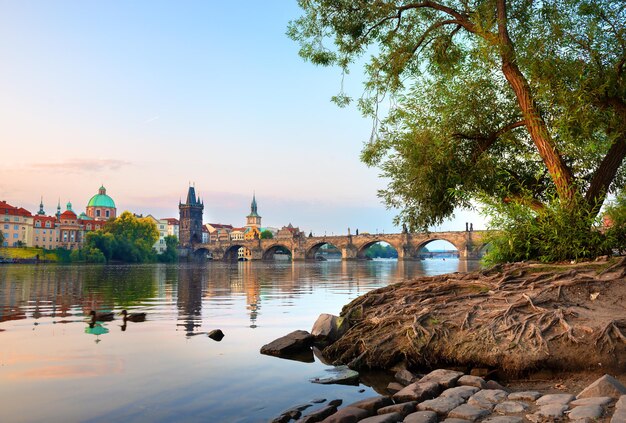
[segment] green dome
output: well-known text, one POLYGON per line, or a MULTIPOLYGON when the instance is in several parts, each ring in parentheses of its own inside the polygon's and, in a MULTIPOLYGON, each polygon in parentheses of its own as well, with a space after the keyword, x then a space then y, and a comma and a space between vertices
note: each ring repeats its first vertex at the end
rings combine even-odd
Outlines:
POLYGON ((94 195, 89 201, 87 207, 101 207, 116 208, 115 204, 112 198, 106 194, 106 189, 102 186, 101 186, 98 194, 94 195))

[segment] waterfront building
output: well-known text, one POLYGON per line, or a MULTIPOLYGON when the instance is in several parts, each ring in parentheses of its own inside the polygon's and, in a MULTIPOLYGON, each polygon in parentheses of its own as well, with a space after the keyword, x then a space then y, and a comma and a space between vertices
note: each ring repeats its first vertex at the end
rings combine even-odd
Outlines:
POLYGON ((285 226, 279 230, 276 236, 276 238, 281 239, 290 239, 298 237, 302 237, 305 235, 300 230, 298 227, 294 227, 290 222, 288 225, 289 226, 285 226))
POLYGON ((253 194, 253 198, 251 204, 251 210, 250 215, 246 216, 247 220, 247 222, 245 226, 249 228, 257 228, 257 229, 261 227, 261 217, 262 216, 258 215, 256 198, 255 199, 255 194, 253 194))
POLYGON ((210 233, 208 229, 203 224, 202 229, 202 243, 208 243, 210 238, 210 233))
POLYGON ((97 221, 105 221, 111 218, 116 218, 116 207, 112 198, 106 194, 106 188, 102 186, 98 189, 98 194, 94 195, 89 201, 86 208, 86 215, 97 221))
POLYGON ((189 248, 194 244, 202 242, 202 224, 204 204, 199 198, 196 198, 195 188, 191 186, 188 189, 186 203, 179 202, 179 223, 179 243, 182 248, 189 248))
POLYGON ((46 216, 43 208, 43 204, 40 204, 40 210, 33 218, 33 225, 32 238, 29 244, 37 248, 53 249, 57 248, 59 237, 57 225, 57 218, 54 216, 46 216))
POLYGON ((260 239, 261 232, 261 228, 259 227, 253 226, 251 227, 247 227, 244 235, 244 239, 247 240, 260 239))
POLYGON ((227 241, 232 238, 230 238, 230 234, 234 229, 232 225, 226 224, 212 223, 208 223, 204 225, 209 231, 209 242, 223 241, 227 241))
POLYGON ((167 228, 168 224, 166 219, 157 219, 149 213, 144 219, 145 219, 153 223, 156 227, 159 233, 159 237, 153 246, 153 249, 159 254, 165 252, 166 248, 165 237, 168 236, 168 232, 167 228))
POLYGON ((84 241, 84 226, 81 222, 76 214, 72 209, 72 205, 69 201, 66 206, 66 211, 59 216, 58 225, 58 232, 59 236, 58 243, 58 247, 70 250, 81 248, 84 241))
POLYGON ((162 220, 168 221, 167 222, 167 233, 169 236, 173 236, 177 239, 179 239, 179 220, 175 218, 166 218, 162 220))
POLYGON ((1 224, 0 228, 4 237, 3 246, 8 247, 16 247, 21 245, 30 246, 29 243, 32 238, 33 215, 27 210, 23 208, 13 206, 4 201, 0 201, 0 216, 1 224))
POLYGON ((231 232, 230 233, 230 239, 233 241, 245 240, 244 235, 247 228, 243 227, 241 228, 233 228, 231 232))

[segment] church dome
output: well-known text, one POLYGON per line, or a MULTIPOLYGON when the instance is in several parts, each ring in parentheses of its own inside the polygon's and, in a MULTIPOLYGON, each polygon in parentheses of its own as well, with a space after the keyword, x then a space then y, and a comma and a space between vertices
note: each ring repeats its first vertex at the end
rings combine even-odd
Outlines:
POLYGON ((112 198, 106 194, 106 189, 102 185, 99 190, 98 194, 94 195, 89 201, 87 207, 101 207, 116 208, 115 204, 112 198))

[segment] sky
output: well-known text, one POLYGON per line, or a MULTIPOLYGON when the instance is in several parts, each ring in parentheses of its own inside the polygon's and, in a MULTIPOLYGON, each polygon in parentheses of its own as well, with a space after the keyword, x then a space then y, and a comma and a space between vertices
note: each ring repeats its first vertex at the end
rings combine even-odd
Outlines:
MULTIPOLYGON (((220 1, 59 1, 1 0, 0 5, 0 177, 0 200, 37 212, 41 196, 47 213, 54 214, 58 202, 72 202, 74 211, 81 212, 102 183, 120 211, 126 210, 159 218, 178 216, 178 205, 192 183, 205 204, 204 222, 244 225, 255 192, 263 226, 280 227, 289 223, 316 234, 345 234, 348 227, 365 232, 398 232, 392 221, 397 211, 385 209, 376 192, 387 185, 376 168, 368 168, 359 160, 360 150, 371 134, 372 121, 361 116, 356 107, 339 108, 329 101, 340 90, 341 72, 336 68, 321 68, 305 62, 298 56, 298 45, 285 35, 288 23, 300 15, 296 1, 282 0, 228 2, 220 1)), ((459 212, 455 218, 434 230, 464 230, 466 221, 472 221, 476 230, 485 226, 475 213, 459 212)), ((362 75, 359 68, 343 81, 346 92, 357 97, 362 91, 362 75)))

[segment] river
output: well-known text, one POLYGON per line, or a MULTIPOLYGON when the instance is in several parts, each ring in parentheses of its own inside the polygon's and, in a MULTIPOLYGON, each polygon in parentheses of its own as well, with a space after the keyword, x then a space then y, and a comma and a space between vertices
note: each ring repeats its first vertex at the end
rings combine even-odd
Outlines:
POLYGON ((258 354, 261 346, 296 329, 309 330, 320 313, 339 314, 343 305, 369 291, 407 278, 475 269, 479 264, 452 259, 431 259, 413 262, 382 260, 355 262, 250 262, 165 265, 105 266, 0 265, 0 420, 4 422, 109 422, 116 419, 131 422, 247 422, 268 421, 290 407, 316 399, 342 399, 344 404, 374 395, 387 381, 388 375, 367 374, 360 386, 324 385, 309 383, 310 379, 324 375, 329 367, 316 359, 312 364, 258 354), (120 316, 90 328, 87 316, 92 309, 120 312, 124 310, 147 312, 146 322, 129 322, 124 326, 120 316), (220 328, 226 336, 219 342, 210 339, 205 333, 220 328))

